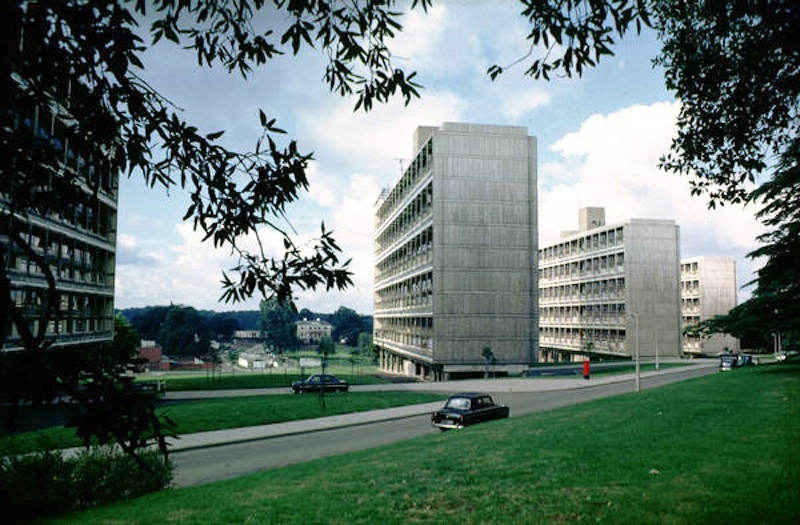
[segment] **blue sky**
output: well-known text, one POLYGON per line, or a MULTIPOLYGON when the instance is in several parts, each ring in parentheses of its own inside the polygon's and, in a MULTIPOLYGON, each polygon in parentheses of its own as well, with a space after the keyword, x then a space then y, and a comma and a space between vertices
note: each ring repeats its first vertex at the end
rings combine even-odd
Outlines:
MULTIPOLYGON (((527 53, 526 27, 515 2, 438 3, 428 14, 413 11, 404 18, 405 31, 390 45, 399 65, 418 72, 422 98, 405 107, 399 99, 366 113, 353 113, 354 100, 330 94, 322 80, 323 60, 315 51, 303 51, 299 57, 281 57, 245 79, 220 69, 199 70, 193 54, 161 43, 147 54, 145 77, 205 133, 225 129, 224 144, 239 149, 252 149, 258 136, 258 113, 261 109, 315 158, 308 170, 311 187, 288 211, 287 216, 302 239, 317 235, 321 220, 335 235, 354 271, 354 286, 343 292, 302 292, 297 295, 298 307, 329 313, 341 306, 372 314, 373 253, 373 205, 381 189, 399 179, 401 159, 411 159, 412 132, 419 125, 436 125, 451 121, 527 126, 529 134, 538 136, 539 230, 541 246, 556 242, 559 232, 576 228, 579 207, 605 206, 608 224, 632 218, 673 219, 681 228, 681 257, 706 255, 736 257, 739 287, 750 281, 758 264, 746 258, 762 228, 753 217, 754 209, 731 206, 709 211, 703 198, 690 196, 688 179, 657 170, 658 157, 668 150, 679 105, 664 87, 663 74, 650 64, 660 48, 653 34, 631 35, 614 49, 616 54, 579 78, 555 78, 548 82, 525 78, 522 63, 492 82, 485 73, 490 64, 508 65, 527 53)), ((221 311, 258 308, 259 298, 236 304, 219 303, 221 272, 235 264, 229 253, 199 242, 201 236, 181 220, 187 201, 180 190, 149 189, 137 178, 124 177, 120 184, 116 308, 171 304, 221 311)), ((748 297, 749 289, 739 290, 740 301, 748 297)))

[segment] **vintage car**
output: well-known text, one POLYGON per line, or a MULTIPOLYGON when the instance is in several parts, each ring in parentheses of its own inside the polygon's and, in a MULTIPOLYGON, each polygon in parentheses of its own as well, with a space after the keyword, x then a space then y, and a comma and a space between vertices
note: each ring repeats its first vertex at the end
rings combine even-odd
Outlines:
POLYGON ((462 428, 466 426, 491 420, 505 418, 509 416, 510 411, 508 406, 495 404, 490 395, 479 393, 460 393, 449 397, 443 408, 431 414, 431 424, 443 431, 451 429, 462 428))
POLYGON ((349 388, 348 383, 333 375, 327 374, 314 374, 303 380, 292 382, 291 387, 294 393, 319 392, 347 392, 349 388))
POLYGON ((759 361, 757 356, 753 356, 748 354, 737 353, 735 354, 725 354, 720 356, 720 364, 719 366, 721 371, 726 371, 738 367, 758 365, 759 361))

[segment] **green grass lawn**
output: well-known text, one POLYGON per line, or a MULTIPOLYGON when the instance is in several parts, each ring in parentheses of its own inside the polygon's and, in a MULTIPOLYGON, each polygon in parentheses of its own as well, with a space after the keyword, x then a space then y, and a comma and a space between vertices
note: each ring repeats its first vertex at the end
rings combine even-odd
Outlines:
MULTIPOLYGON (((445 399, 446 395, 411 392, 351 392, 340 394, 329 394, 325 396, 325 406, 321 404, 319 395, 312 394, 300 395, 289 394, 237 397, 175 402, 162 407, 158 412, 166 415, 178 424, 177 434, 182 434, 283 422, 377 409, 431 402, 445 399)), ((12 437, 6 436, 0 438, 0 450, 12 447, 15 452, 28 452, 39 450, 81 446, 74 429, 61 426, 56 426, 20 433, 12 437)))
POLYGON ((236 523, 312 524, 499 523, 519 524, 586 523, 641 524, 800 524, 800 364, 782 364, 742 369, 547 412, 518 417, 451 432, 436 434, 398 444, 264 472, 194 488, 174 489, 55 520, 47 523, 180 524, 236 523))

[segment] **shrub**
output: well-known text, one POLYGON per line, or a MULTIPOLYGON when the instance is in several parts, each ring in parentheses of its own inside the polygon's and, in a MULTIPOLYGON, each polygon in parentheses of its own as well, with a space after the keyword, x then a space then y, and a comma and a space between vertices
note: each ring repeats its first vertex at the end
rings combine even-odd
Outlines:
POLYGON ((82 510, 117 500, 135 497, 167 487, 171 483, 173 468, 171 463, 163 461, 157 451, 141 454, 144 465, 140 465, 132 458, 122 454, 109 447, 97 447, 83 450, 71 457, 66 457, 62 451, 48 451, 22 455, 12 454, 0 456, 0 508, 4 509, 4 518, 10 518, 12 523, 22 523, 46 516, 52 516, 76 510, 82 510))

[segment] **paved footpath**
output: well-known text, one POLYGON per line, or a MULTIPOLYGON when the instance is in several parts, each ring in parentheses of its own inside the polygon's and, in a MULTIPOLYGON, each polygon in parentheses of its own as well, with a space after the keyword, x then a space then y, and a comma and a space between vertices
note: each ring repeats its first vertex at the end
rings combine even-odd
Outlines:
MULTIPOLYGON (((442 402, 436 402, 346 414, 296 421, 180 435, 178 439, 170 439, 170 451, 178 451, 311 432, 328 430, 334 428, 359 425, 426 414, 441 407, 442 402)), ((512 392, 540 392, 592 387, 598 385, 634 380, 634 373, 604 375, 587 380, 579 376, 567 378, 546 377, 542 378, 481 379, 425 383, 421 382, 352 386, 351 390, 356 392, 389 390, 451 393, 474 391, 489 393, 512 392)), ((287 388, 189 392, 166 392, 164 400, 177 400, 258 395, 287 394, 287 388)), ((690 365, 641 373, 641 378, 681 372, 690 367, 718 367, 718 360, 699 360, 690 365)))

